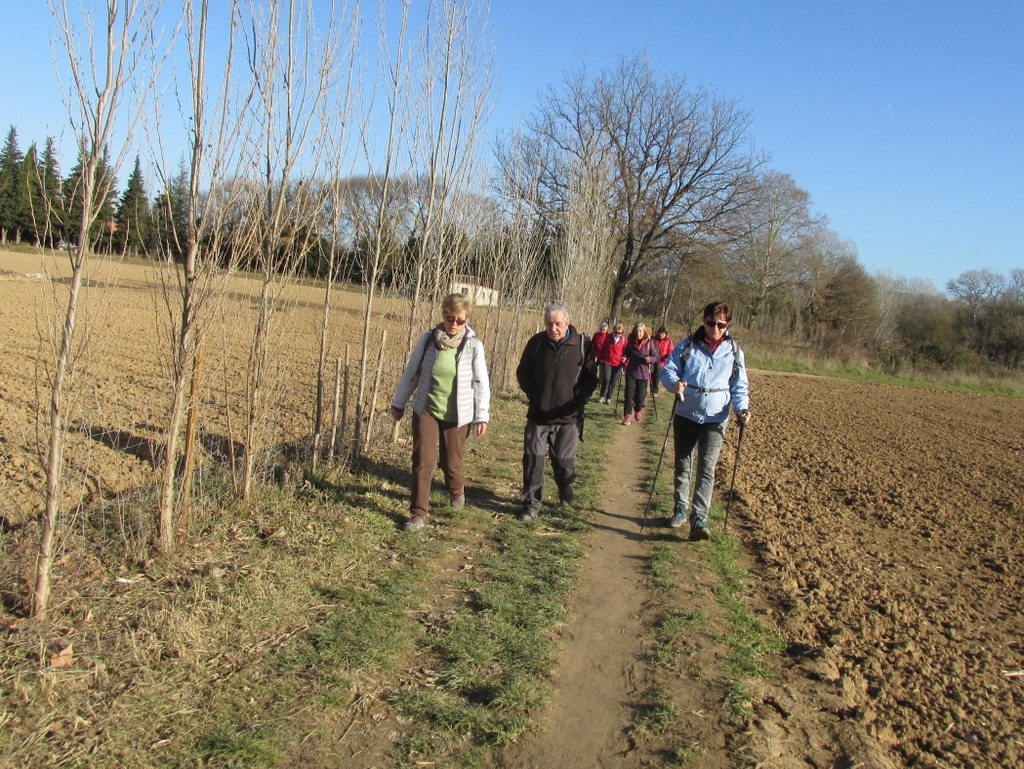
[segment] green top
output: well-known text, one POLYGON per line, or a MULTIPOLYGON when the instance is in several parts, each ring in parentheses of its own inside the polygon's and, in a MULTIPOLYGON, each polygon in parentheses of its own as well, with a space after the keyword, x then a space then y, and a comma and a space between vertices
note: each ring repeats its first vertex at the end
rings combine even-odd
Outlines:
POLYGON ((456 360, 457 348, 438 350, 432 367, 430 387, 427 400, 427 412, 439 420, 447 422, 457 422, 456 393, 455 383, 456 371, 456 360))

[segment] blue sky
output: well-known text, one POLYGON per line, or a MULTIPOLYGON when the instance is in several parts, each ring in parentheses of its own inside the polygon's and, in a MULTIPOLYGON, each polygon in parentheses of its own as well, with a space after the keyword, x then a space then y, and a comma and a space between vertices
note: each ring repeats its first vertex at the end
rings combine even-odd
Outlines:
MULTIPOLYGON (((495 107, 490 130, 503 131, 535 106, 537 95, 581 65, 593 70, 615 66, 620 56, 646 50, 655 72, 671 73, 737 102, 752 115, 752 135, 758 149, 770 154, 772 168, 788 173, 811 194, 815 212, 826 216, 839 236, 856 244, 861 263, 870 271, 931 280, 937 287, 966 270, 985 267, 1006 274, 1024 262, 1024 0, 980 0, 970 3, 941 0, 898 0, 839 3, 804 0, 622 0, 491 0, 491 34, 497 46, 495 107)), ((54 78, 46 8, 42 0, 4 0, 2 42, 9 64, 0 69, 0 128, 16 125, 21 145, 66 131, 54 78)))

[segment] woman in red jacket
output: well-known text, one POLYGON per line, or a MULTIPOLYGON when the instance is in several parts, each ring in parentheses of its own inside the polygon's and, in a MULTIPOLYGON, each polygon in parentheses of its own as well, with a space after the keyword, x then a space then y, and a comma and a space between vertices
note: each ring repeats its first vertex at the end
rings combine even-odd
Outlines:
POLYGON ((651 395, 656 396, 659 391, 659 387, 658 378, 661 370, 675 346, 666 329, 664 326, 660 326, 655 333, 653 340, 659 354, 658 360, 652 364, 651 371, 651 395))
POLYGON ((602 321, 599 331, 594 334, 591 339, 592 343, 592 348, 596 363, 596 372, 599 378, 599 387, 597 391, 599 398, 604 388, 605 381, 603 369, 600 365, 600 351, 605 341, 610 334, 609 329, 609 325, 607 321, 602 321))
POLYGON ((616 323, 611 334, 607 336, 597 352, 597 361, 600 367, 601 384, 600 403, 609 404, 613 394, 624 364, 623 355, 626 343, 623 324, 616 323))

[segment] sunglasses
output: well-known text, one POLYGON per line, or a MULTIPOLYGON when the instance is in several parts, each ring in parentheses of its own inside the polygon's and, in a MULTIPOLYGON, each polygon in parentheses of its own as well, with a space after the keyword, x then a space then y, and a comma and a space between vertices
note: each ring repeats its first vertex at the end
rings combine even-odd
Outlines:
POLYGON ((728 322, 716 321, 712 320, 708 320, 703 323, 709 328, 716 328, 722 330, 726 329, 729 325, 728 322))
POLYGON ((461 326, 467 323, 467 318, 460 318, 449 316, 444 316, 445 323, 446 322, 457 326, 461 326))

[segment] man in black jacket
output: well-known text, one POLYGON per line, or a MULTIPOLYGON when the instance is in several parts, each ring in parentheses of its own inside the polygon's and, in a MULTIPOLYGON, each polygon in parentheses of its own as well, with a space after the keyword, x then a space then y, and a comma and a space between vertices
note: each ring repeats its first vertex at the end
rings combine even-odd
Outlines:
POLYGON ((595 362, 590 340, 569 323, 569 313, 563 305, 553 303, 545 311, 545 331, 537 333, 527 343, 516 371, 518 383, 528 400, 527 424, 524 433, 522 507, 521 520, 535 520, 542 505, 545 455, 550 451, 554 475, 561 504, 572 504, 576 454, 582 434, 584 406, 596 387, 595 362))

